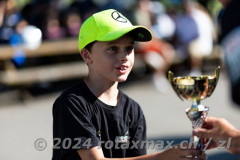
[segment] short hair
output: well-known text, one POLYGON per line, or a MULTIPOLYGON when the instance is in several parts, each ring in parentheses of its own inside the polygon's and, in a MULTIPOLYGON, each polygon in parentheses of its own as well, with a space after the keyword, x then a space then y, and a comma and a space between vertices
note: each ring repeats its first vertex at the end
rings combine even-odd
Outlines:
POLYGON ((92 47, 96 41, 94 41, 90 43, 85 46, 84 48, 91 52, 92 47))

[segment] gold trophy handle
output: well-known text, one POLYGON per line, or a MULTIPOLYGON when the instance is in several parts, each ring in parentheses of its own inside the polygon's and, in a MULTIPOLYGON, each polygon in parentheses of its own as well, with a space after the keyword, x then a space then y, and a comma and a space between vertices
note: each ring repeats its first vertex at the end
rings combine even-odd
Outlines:
POLYGON ((218 82, 220 73, 220 66, 218 66, 215 71, 216 80, 216 84, 218 82))
POLYGON ((183 101, 185 100, 178 94, 178 93, 174 88, 173 81, 174 77, 174 73, 170 71, 168 71, 168 79, 172 87, 179 98, 183 101))

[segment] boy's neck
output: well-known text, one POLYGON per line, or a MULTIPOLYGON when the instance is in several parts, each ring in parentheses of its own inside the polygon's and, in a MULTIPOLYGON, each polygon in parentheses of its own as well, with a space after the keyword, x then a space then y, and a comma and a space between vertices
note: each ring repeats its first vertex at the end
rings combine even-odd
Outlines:
POLYGON ((88 77, 84 79, 84 80, 86 84, 91 91, 97 98, 103 102, 108 105, 115 106, 116 106, 118 102, 119 92, 117 88, 118 84, 118 82, 106 83, 108 82, 98 81, 92 81, 91 78, 88 77))

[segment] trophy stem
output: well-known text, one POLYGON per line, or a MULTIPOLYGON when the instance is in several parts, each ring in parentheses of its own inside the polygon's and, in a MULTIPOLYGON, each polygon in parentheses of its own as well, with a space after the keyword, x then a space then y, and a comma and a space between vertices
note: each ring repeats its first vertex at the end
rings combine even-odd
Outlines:
MULTIPOLYGON (((186 109, 186 113, 191 121, 192 123, 192 127, 193 129, 197 128, 201 128, 204 122, 209 110, 209 107, 201 105, 200 102, 201 101, 195 100, 192 105, 191 108, 186 109)), ((201 139, 199 137, 195 136, 193 138, 194 147, 195 147, 199 148, 203 153, 204 151, 203 144, 201 139)))
POLYGON ((194 100, 192 104, 192 108, 198 108, 198 107, 200 104, 200 100, 194 100))

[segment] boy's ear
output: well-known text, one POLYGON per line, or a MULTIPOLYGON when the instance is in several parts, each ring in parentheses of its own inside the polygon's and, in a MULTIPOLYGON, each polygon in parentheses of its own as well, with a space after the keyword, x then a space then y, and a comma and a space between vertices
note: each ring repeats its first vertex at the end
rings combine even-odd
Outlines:
POLYGON ((91 58, 91 54, 90 56, 91 53, 88 51, 90 50, 88 50, 84 48, 83 48, 80 53, 84 61, 88 64, 92 64, 93 62, 91 58))

